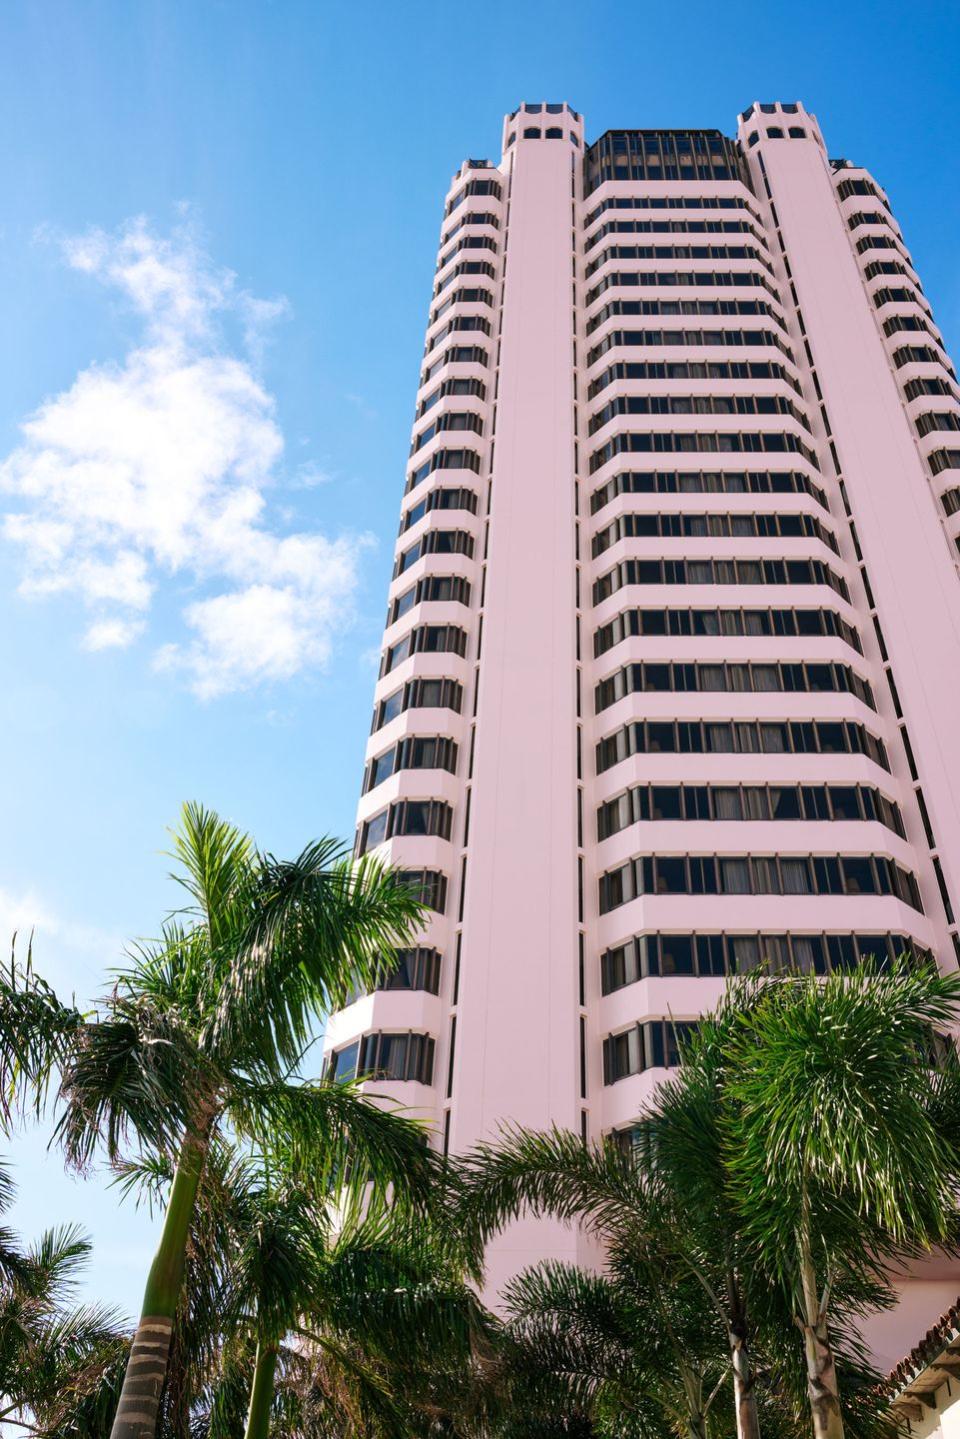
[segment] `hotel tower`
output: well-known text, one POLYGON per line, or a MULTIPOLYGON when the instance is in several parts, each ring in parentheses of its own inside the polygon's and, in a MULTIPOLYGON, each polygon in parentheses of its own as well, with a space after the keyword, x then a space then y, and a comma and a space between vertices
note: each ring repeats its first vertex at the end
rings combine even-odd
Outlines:
MULTIPOLYGON (((501 159, 464 161, 444 204, 358 823, 357 846, 412 870, 431 917, 390 984, 331 1017, 325 1046, 332 1072, 376 1071, 378 1089, 433 1120, 439 1145, 458 1153, 508 1122, 631 1141, 631 1125, 676 1056, 676 1034, 719 1000, 726 977, 766 962, 822 972, 911 948, 957 964, 960 893, 960 405, 956 377, 886 193, 861 165, 829 156, 815 118, 799 104, 753 104, 740 117, 735 139, 713 130, 610 130, 588 145, 582 116, 565 104, 531 103, 505 118, 501 159)), ((494 1246, 492 1280, 544 1256, 591 1259, 584 1238, 556 1224, 521 1222, 494 1246)), ((911 1336, 957 1298, 957 1280, 933 1269, 912 1284, 911 1336)))

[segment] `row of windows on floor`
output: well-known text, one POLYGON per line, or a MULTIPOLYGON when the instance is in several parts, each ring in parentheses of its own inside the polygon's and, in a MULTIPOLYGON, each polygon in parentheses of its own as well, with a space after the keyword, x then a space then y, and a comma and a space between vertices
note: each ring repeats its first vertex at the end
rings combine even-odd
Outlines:
MULTIPOLYGON (((807 130, 801 126, 787 126, 786 135, 783 128, 778 126, 768 126, 763 133, 767 139, 780 139, 784 138, 797 139, 807 139, 807 130)), ((754 147, 759 141, 761 132, 753 131, 748 136, 748 147, 754 147)))
POLYGON ((623 612, 594 632, 594 657, 599 657, 627 638, 659 636, 723 636, 833 637, 840 638, 861 654, 862 648, 857 631, 834 611, 821 609, 734 609, 672 610, 635 608, 623 612))
POLYGON ((948 469, 960 469, 960 449, 940 449, 930 453, 927 457, 933 475, 937 475, 948 469))
POLYGON ((356 851, 358 856, 395 837, 431 837, 449 840, 451 832, 453 811, 451 805, 439 800, 405 800, 396 802, 373 816, 359 827, 356 851))
POLYGON ((700 785, 643 785, 636 786, 597 807, 597 837, 600 842, 637 823, 661 821, 749 822, 754 821, 877 821, 904 838, 906 833, 898 806, 874 787, 830 784, 700 785))
POLYGON ((421 372, 419 384, 420 388, 429 383, 432 378, 444 368, 453 364, 474 364, 487 367, 489 363, 489 355, 487 350, 479 346, 470 345, 466 346, 452 346, 440 356, 434 359, 431 365, 421 372))
POLYGON ((468 607, 471 600, 471 584, 461 576, 426 576, 394 600, 389 609, 387 623, 392 625, 417 604, 432 602, 458 603, 468 607))
POLYGON ((612 318, 622 316, 663 316, 686 315, 709 316, 761 316, 771 319, 786 332, 786 324, 780 310, 763 300, 665 300, 610 301, 592 316, 586 326, 586 335, 591 335, 602 325, 612 318))
POLYGON ((623 157, 605 156, 596 163, 588 165, 585 192, 588 197, 600 185, 606 182, 651 181, 679 181, 683 182, 729 180, 745 181, 739 165, 697 157, 686 157, 687 163, 671 163, 658 156, 659 163, 655 163, 653 157, 638 156, 623 157))
POLYGON ((934 377, 917 377, 907 382, 904 386, 904 395, 907 400, 911 401, 925 395, 940 395, 959 399, 955 386, 940 376, 934 377))
POLYGON ((901 286, 897 287, 883 286, 873 292, 873 302, 876 308, 881 308, 884 304, 899 303, 913 303, 919 306, 929 316, 929 310, 916 291, 911 287, 901 286))
POLYGON ((399 771, 417 769, 442 769, 452 774, 456 772, 458 753, 458 746, 451 738, 436 736, 410 736, 402 739, 388 750, 371 760, 366 767, 363 792, 368 792, 399 771))
POLYGON ((788 397, 776 395, 751 396, 747 395, 700 395, 694 396, 672 395, 621 395, 611 400, 589 418, 588 435, 592 436, 612 419, 622 415, 704 414, 713 415, 788 415, 797 420, 805 429, 810 430, 810 424, 805 412, 788 397))
POLYGON ((847 216, 848 228, 852 231, 865 225, 875 225, 893 228, 893 222, 889 215, 876 211, 857 211, 847 216))
POLYGON ((901 347, 893 352, 893 360, 896 367, 901 369, 905 364, 918 363, 934 363, 941 367, 956 381, 956 375, 953 369, 946 361, 944 354, 940 351, 926 345, 901 347))
POLYGON ((590 367, 600 358, 611 351, 622 347, 643 346, 666 348, 677 346, 704 347, 776 347, 795 365, 796 361, 786 340, 776 332, 762 329, 719 329, 642 330, 613 330, 588 352, 587 363, 590 367))
POLYGON ((820 463, 815 451, 793 433, 763 432, 682 432, 624 433, 616 435, 590 455, 588 471, 591 475, 618 455, 640 453, 765 453, 770 454, 791 453, 801 455, 815 469, 820 470, 820 463))
POLYGON ((458 377, 454 376, 447 379, 422 400, 417 410, 416 418, 420 419, 441 399, 450 396, 472 396, 484 401, 486 394, 486 386, 481 380, 471 377, 458 377))
POLYGON ((943 344, 942 338, 934 326, 924 318, 908 314, 895 314, 883 323, 882 328, 883 333, 888 339, 900 332, 923 332, 929 334, 939 346, 943 344))
POLYGON ((375 705, 371 733, 375 733, 400 714, 411 708, 442 708, 460 714, 464 689, 459 682, 448 679, 418 678, 410 681, 375 705))
MULTIPOLYGON (((628 245, 616 244, 609 246, 586 266, 584 279, 588 279, 610 260, 638 260, 642 259, 663 260, 754 260, 772 272, 772 267, 765 250, 753 245, 729 245, 712 244, 628 245)), ((694 283, 688 279, 679 283, 694 283)), ((591 302, 592 296, 587 296, 587 303, 591 302)))
MULTIPOLYGON (((494 237, 484 234, 478 235, 463 235, 457 243, 439 257, 436 266, 436 272, 440 272, 458 255, 468 251, 488 251, 496 253, 498 249, 497 241, 494 237)), ((467 216, 464 223, 489 223, 498 224, 492 216, 467 216)))
POLYGON ((446 411, 438 416, 428 425, 414 435, 411 441, 410 454, 415 454, 435 437, 439 433, 451 431, 468 431, 478 434, 483 434, 483 417, 475 411, 446 411))
POLYGON ((680 1063, 680 1047, 685 1039, 692 1037, 697 1027, 695 1022, 658 1019, 636 1025, 626 1032, 609 1036, 603 1040, 603 1084, 608 1086, 622 1079, 653 1068, 674 1067, 680 1063))
POLYGON ((868 934, 832 933, 812 934, 760 933, 693 933, 679 934, 659 932, 638 935, 600 955, 601 992, 605 996, 642 979, 674 976, 723 977, 752 972, 762 967, 775 974, 791 968, 806 973, 845 972, 855 967, 860 960, 872 959, 884 965, 908 953, 923 961, 930 956, 907 935, 884 933, 868 934))
POLYGON ((502 197, 502 186, 494 179, 472 179, 464 186, 450 199, 445 208, 445 216, 449 216, 463 203, 470 198, 480 195, 491 196, 499 201, 502 197))
POLYGON ((475 314, 454 315, 444 326, 431 336, 425 345, 424 353, 425 357, 431 355, 435 349, 453 334, 465 332, 480 333, 487 337, 491 336, 492 330, 491 322, 484 316, 475 314))
MULTIPOLYGON (((456 305, 461 304, 483 304, 492 308, 494 304, 494 297, 492 292, 485 288, 470 287, 457 289, 441 304, 432 310, 428 319, 428 327, 432 326, 456 305)), ((427 347, 428 351, 435 347, 432 341, 427 347)), ((448 327, 443 333, 449 333, 448 327)))
POLYGON ((467 634, 461 627, 450 625, 420 625, 415 627, 385 651, 380 670, 381 677, 411 656, 420 653, 452 653, 462 657, 466 654, 467 634))
POLYGON ((856 721, 676 720, 635 720, 600 740, 596 747, 596 770, 600 774, 635 754, 692 753, 753 754, 863 754, 889 771, 889 764, 883 742, 856 721))
POLYGON ((754 854, 738 856, 712 855, 640 855, 601 876, 598 887, 600 914, 607 913, 643 895, 858 895, 892 896, 923 913, 916 876, 885 856, 806 855, 792 856, 754 854))
POLYGON ((441 487, 430 491, 423 499, 401 513, 400 533, 402 534, 420 521, 426 515, 434 511, 462 510, 476 515, 478 507, 478 497, 475 491, 462 487, 441 487))
POLYGON ((899 240, 887 234, 872 234, 857 240, 855 248, 857 253, 862 256, 872 250, 891 250, 899 254, 906 256, 905 248, 899 240))
POLYGON ((749 185, 748 175, 738 143, 716 131, 643 131, 608 131, 587 149, 585 155, 585 179, 589 191, 605 180, 624 179, 740 180, 745 185, 749 185))
MULTIPOLYGON (((736 195, 732 196, 693 196, 677 194, 668 196, 617 196, 606 198, 587 214, 583 222, 584 229, 588 229, 602 215, 611 211, 628 210, 743 210, 748 212, 757 226, 762 230, 764 223, 745 197, 736 195)), ((587 241, 587 247, 594 242, 592 238, 587 241)))
POLYGON ((474 538, 466 532, 458 530, 436 530, 427 530, 410 548, 397 555, 392 578, 396 578, 422 557, 433 554, 457 554, 473 560, 474 552, 474 538))
MULTIPOLYGON (((394 965, 376 986, 375 992, 414 991, 440 994, 441 954, 435 949, 426 945, 396 950, 394 965)), ((370 991, 356 990, 348 997, 347 1004, 352 1003, 370 991)))
MULTIPOLYGON (((534 140, 544 139, 549 140, 563 140, 565 133, 560 126, 553 126, 545 128, 533 126, 523 127, 521 134, 523 139, 534 140)), ((508 149, 515 143, 518 137, 518 132, 511 131, 507 139, 506 145, 508 149)), ((569 140, 576 146, 580 146, 580 139, 573 130, 567 132, 569 140)))
POLYGON ((638 662, 624 666, 595 686, 595 712, 599 713, 629 694, 647 692, 741 692, 774 693, 779 692, 850 693, 872 709, 876 708, 871 687, 868 682, 847 666, 838 662, 822 663, 680 663, 638 662))
POLYGON ((702 537, 733 538, 810 538, 821 541, 839 555, 838 543, 834 532, 814 516, 791 512, 675 513, 641 512, 622 515, 594 535, 591 544, 592 557, 597 558, 613 545, 623 539, 643 537, 695 538, 702 537))
POLYGON ((329 1054, 324 1078, 344 1082, 360 1077, 364 1079, 403 1082, 412 1081, 427 1085, 432 1084, 435 1050, 435 1041, 430 1035, 412 1032, 393 1033, 373 1032, 329 1054))
MULTIPOLYGON (((727 220, 721 221, 685 220, 655 220, 607 221, 597 229, 585 240, 584 249, 588 252, 610 234, 736 234, 746 235, 760 243, 762 255, 768 254, 763 233, 756 226, 745 220, 727 220)), ((595 265, 586 273, 591 274, 595 265)))
POLYGON ((835 185, 835 189, 838 198, 841 202, 855 195, 868 195, 877 199, 889 211, 889 204, 872 182, 863 178, 845 178, 835 185))
POLYGON ((588 400, 592 400, 610 384, 622 380, 683 380, 687 379, 750 380, 781 380, 800 395, 801 389, 797 381, 783 365, 769 361, 681 361, 677 362, 620 362, 610 365, 591 382, 588 388, 588 400))
MULTIPOLYGON (((643 287, 648 288, 678 288, 687 287, 720 288, 733 287, 764 288, 780 303, 779 290, 766 276, 756 271, 712 271, 686 271, 614 272, 605 276, 585 295, 584 304, 588 307, 609 290, 617 288, 643 287)), ((663 313, 659 309, 651 313, 663 313)))
POLYGON ((431 474, 444 469, 465 469, 474 473, 479 473, 481 466, 480 454, 470 449, 439 449, 427 460, 408 475, 405 484, 405 494, 409 494, 431 474))
POLYGON ((941 502, 948 517, 960 511, 960 489, 954 487, 947 490, 941 495, 941 502))
MULTIPOLYGON (((442 235, 440 244, 441 250, 459 233, 470 226, 489 226, 495 229, 500 229, 500 220, 495 213, 488 211, 470 211, 462 217, 442 235)), ((445 257, 441 255, 437 265, 438 269, 449 260, 449 255, 445 257)))
POLYGON ((666 584, 671 585, 805 585, 824 584, 849 602, 847 583, 820 559, 777 559, 623 560, 592 586, 592 601, 595 606, 625 586, 666 584))
POLYGON ((715 493, 734 494, 748 493, 761 494, 803 493, 811 496, 825 509, 829 509, 825 493, 811 477, 801 472, 767 471, 750 472, 732 471, 694 471, 690 472, 662 471, 626 471, 613 476, 593 492, 590 498, 590 514, 594 515, 619 495, 656 493, 673 494, 715 493))
MULTIPOLYGON (((496 267, 488 260, 464 260, 457 263, 434 287, 433 297, 436 301, 456 280, 464 276, 482 276, 495 281, 497 274, 496 267)), ((467 292, 461 291, 432 313, 428 323, 433 323, 448 309, 451 304, 467 298, 467 292)), ((471 292, 474 299, 487 295, 486 291, 471 292)), ((484 298, 484 304, 493 302, 484 298)))
POLYGON ((923 437, 930 433, 940 431, 960 431, 960 414, 952 412, 926 412, 918 416, 915 420, 915 425, 919 436, 923 437))
POLYGON ((884 260, 882 261, 872 261, 865 266, 863 270, 864 278, 869 281, 882 275, 901 275, 910 279, 921 294, 923 289, 918 279, 909 267, 900 260, 884 260))

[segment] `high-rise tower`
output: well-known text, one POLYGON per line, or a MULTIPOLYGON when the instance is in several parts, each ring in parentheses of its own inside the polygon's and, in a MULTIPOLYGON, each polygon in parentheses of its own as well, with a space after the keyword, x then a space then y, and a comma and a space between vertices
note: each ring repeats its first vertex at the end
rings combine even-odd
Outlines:
MULTIPOLYGON (((614 130, 585 146, 582 117, 565 104, 525 104, 505 120, 501 162, 466 160, 447 192, 356 840, 416 872, 432 918, 388 990, 362 998, 330 1020, 326 1045, 334 1071, 377 1070, 377 1087, 435 1120, 439 1143, 459 1152, 506 1121, 630 1137, 631 1125, 674 1054, 673 1027, 715 1005, 727 976, 765 961, 822 970, 911 947, 956 964, 960 868, 960 554, 960 406, 956 378, 885 193, 863 168, 828 156, 815 119, 799 104, 754 104, 740 118, 737 139, 704 130, 614 130)), ((580 1238, 559 1226, 525 1224, 510 1231, 494 1254, 493 1278, 541 1256, 584 1257, 580 1238)), ((958 1287, 931 1273, 914 1295, 932 1321, 958 1287)))

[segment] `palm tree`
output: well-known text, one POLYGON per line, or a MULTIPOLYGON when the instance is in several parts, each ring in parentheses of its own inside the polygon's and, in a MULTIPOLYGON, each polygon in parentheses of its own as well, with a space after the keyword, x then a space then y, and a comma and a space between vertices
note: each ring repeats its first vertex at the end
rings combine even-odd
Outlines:
MULTIPOLYGON (((119 1373, 126 1356, 127 1340, 116 1314, 106 1307, 77 1303, 76 1287, 92 1246, 76 1225, 66 1225, 44 1232, 39 1240, 25 1247, 7 1227, 0 1230, 0 1429, 12 1423, 25 1435, 88 1439, 102 1435, 104 1419, 109 1422, 112 1385, 119 1387, 119 1373)), ((7 1208, 14 1194, 7 1170, 0 1165, 0 1213, 7 1208)))
MULTIPOLYGON (((190 1264, 175 1325, 167 1387, 161 1398, 161 1420, 174 1432, 204 1433, 211 1439, 280 1433, 299 1436, 339 1422, 370 1425, 387 1436, 413 1434, 419 1409, 441 1412, 444 1377, 461 1372, 492 1323, 465 1282, 465 1264, 454 1240, 440 1227, 442 1192, 415 1212, 352 1181, 333 1197, 275 1152, 270 1158, 216 1144, 208 1154, 189 1235, 190 1264)), ((154 1201, 166 1193, 173 1177, 170 1164, 150 1158, 121 1166, 123 1188, 154 1201)))
POLYGON ((101 1148, 112 1162, 131 1144, 177 1157, 157 1253, 149 1273, 112 1433, 113 1439, 146 1439, 156 1433, 157 1408, 165 1377, 190 1225, 208 1152, 225 1127, 269 1150, 279 1137, 291 1158, 328 1184, 340 1182, 349 1164, 382 1189, 391 1184, 398 1197, 415 1200, 429 1189, 437 1167, 421 1127, 359 1092, 355 1085, 297 1078, 315 1016, 340 1005, 352 989, 375 986, 421 917, 421 908, 401 877, 366 857, 354 865, 333 840, 320 840, 288 863, 256 850, 250 838, 208 810, 186 804, 174 840, 174 853, 189 905, 164 925, 160 940, 139 946, 116 976, 115 986, 89 1013, 64 1003, 33 970, 31 956, 0 978, 0 1095, 9 1120, 53 1106, 56 1136, 68 1164, 83 1170, 101 1148))
MULTIPOLYGON (((593 1286, 579 1271, 549 1266, 528 1276, 522 1291, 525 1323, 533 1319, 532 1293, 556 1297, 562 1288, 573 1298, 606 1307, 612 1328, 622 1330, 617 1349, 631 1349, 630 1372, 645 1377, 646 1397, 637 1407, 637 1415, 647 1411, 654 1392, 661 1409, 666 1408, 665 1394, 672 1391, 674 1407, 684 1412, 687 1434, 703 1435, 712 1383, 726 1370, 724 1334, 715 1314, 705 1309, 697 1265, 684 1246, 681 1223, 670 1211, 650 1167, 611 1143, 588 1146, 573 1132, 557 1129, 544 1133, 507 1129, 498 1145, 480 1145, 463 1160, 460 1214, 465 1230, 476 1243, 485 1243, 497 1229, 526 1211, 584 1225, 603 1240, 616 1285, 593 1286)), ((628 1370, 621 1366, 624 1385, 628 1370)))
POLYGON ((787 1294, 804 1343, 807 1393, 816 1439, 843 1439, 844 1424, 835 1348, 836 1295, 844 1290, 883 1295, 889 1265, 927 1247, 949 1241, 956 1231, 958 1181, 960 1177, 960 1061, 952 1044, 938 1044, 935 1032, 954 1023, 960 1003, 960 975, 902 961, 887 970, 868 963, 850 973, 827 976, 782 976, 763 984, 740 1010, 724 1038, 723 1160, 747 1241, 755 1246, 768 1274, 787 1294))
POLYGON ((553 1416, 576 1415, 589 1420, 598 1439, 664 1439, 677 1433, 695 1439, 729 1431, 729 1404, 722 1393, 727 1375, 721 1333, 691 1276, 666 1283, 623 1253, 612 1255, 605 1274, 592 1274, 572 1264, 547 1262, 522 1272, 507 1287, 503 1295, 510 1338, 516 1343, 517 1397, 523 1406, 553 1416))

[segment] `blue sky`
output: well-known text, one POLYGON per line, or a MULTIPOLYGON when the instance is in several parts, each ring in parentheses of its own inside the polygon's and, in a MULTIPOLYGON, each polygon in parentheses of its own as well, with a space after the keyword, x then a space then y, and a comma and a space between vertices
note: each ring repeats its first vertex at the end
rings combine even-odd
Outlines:
MULTIPOLYGON (((351 834, 443 193, 463 157, 497 156, 502 115, 522 100, 567 100, 584 113, 590 139, 612 126, 711 126, 734 132, 737 112, 755 99, 801 99, 818 114, 831 153, 864 162, 887 188, 949 344, 960 330, 957 175, 950 161, 956 114, 960 10, 941 4, 680 5, 534 3, 337 5, 291 0, 8 0, 0 16, 0 130, 5 142, 0 224, 0 797, 0 931, 36 924, 36 964, 66 990, 90 996, 129 936, 150 934, 175 899, 160 851, 181 799, 195 797, 222 810, 279 853, 321 832, 351 834)), ((14 1218, 25 1230, 73 1217, 93 1231, 97 1250, 90 1290, 135 1312, 154 1227, 92 1182, 67 1180, 39 1133, 12 1146, 21 1195, 14 1218)))

